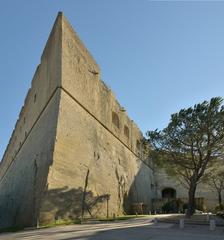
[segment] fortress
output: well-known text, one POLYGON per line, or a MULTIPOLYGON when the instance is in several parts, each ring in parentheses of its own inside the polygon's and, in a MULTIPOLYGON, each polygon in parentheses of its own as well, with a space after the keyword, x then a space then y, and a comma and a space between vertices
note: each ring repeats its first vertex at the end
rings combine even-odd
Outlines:
MULTIPOLYGON (((25 102, 0 165, 0 227, 19 226, 35 226, 52 222, 58 219, 62 219, 86 217, 105 217, 138 211, 141 205, 141 211, 146 213, 153 209, 153 199, 162 198, 162 190, 175 184, 178 198, 186 196, 186 191, 174 182, 167 180, 167 176, 161 172, 155 173, 150 166, 150 162, 144 158, 144 154, 141 144, 142 134, 134 122, 130 120, 125 110, 119 105, 110 89, 100 79, 100 68, 78 37, 62 13, 59 13, 56 20, 42 55, 40 64, 37 68, 32 81, 32 85, 26 97, 25 102)), ((203 195, 203 190, 199 195, 203 195)))

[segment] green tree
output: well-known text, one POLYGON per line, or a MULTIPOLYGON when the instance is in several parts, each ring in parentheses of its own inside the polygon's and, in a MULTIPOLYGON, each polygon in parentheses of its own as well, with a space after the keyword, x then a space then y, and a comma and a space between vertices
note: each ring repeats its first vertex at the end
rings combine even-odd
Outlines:
POLYGON ((187 109, 183 109, 176 113, 171 115, 171 119, 167 127, 160 131, 156 130, 147 132, 147 141, 150 145, 152 149, 150 153, 150 157, 154 158, 157 163, 165 168, 168 174, 177 176, 181 183, 188 188, 188 205, 187 216, 189 217, 194 214, 195 206, 195 194, 197 186, 204 174, 206 169, 212 166, 213 162, 218 158, 222 157, 223 153, 222 151, 224 143, 224 107, 222 104, 223 99, 219 97, 211 99, 209 102, 205 101, 187 109))

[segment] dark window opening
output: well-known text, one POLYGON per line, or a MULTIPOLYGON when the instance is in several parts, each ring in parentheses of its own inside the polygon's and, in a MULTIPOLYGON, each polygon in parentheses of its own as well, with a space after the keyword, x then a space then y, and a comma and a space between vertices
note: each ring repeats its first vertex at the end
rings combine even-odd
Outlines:
POLYGON ((138 139, 136 142, 136 147, 139 152, 140 150, 140 141, 138 139))
POLYGON ((172 199, 176 198, 176 190, 172 188, 166 188, 162 190, 162 198, 172 199))
POLYGON ((119 128, 120 122, 119 124, 119 119, 118 115, 114 112, 112 112, 112 121, 114 125, 118 128, 119 128))
POLYGON ((129 137, 129 129, 125 124, 124 129, 124 134, 128 139, 129 137))

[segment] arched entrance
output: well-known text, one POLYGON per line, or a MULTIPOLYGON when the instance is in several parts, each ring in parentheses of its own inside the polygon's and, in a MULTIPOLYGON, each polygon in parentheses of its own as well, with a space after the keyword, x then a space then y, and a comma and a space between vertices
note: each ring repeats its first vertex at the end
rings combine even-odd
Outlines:
POLYGON ((172 188, 166 188, 162 190, 162 196, 163 200, 164 198, 169 199, 175 199, 176 197, 176 190, 172 188))

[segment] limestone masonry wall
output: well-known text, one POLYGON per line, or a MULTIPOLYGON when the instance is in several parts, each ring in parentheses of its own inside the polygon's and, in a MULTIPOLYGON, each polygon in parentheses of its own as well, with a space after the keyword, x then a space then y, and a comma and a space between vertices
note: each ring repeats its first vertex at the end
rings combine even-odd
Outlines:
POLYGON ((60 19, 58 18, 52 30, 41 58, 41 62, 36 71, 32 81, 32 85, 27 95, 14 130, 0 165, 0 227, 8 227, 16 225, 25 226, 33 226, 37 224, 41 199, 43 193, 46 187, 49 168, 53 160, 53 151, 54 147, 59 107, 60 93, 59 89, 61 78, 61 28, 59 23, 60 19))
MULTIPOLYGON (((186 198, 186 190, 174 179, 169 178, 162 169, 154 173, 145 159, 141 145, 142 134, 135 123, 128 116, 125 110, 117 101, 113 93, 100 78, 100 70, 97 64, 61 12, 59 13, 42 55, 40 64, 37 68, 32 81, 32 85, 27 95, 14 130, 0 165, 0 228, 14 226, 33 226, 53 222, 58 219, 106 216, 120 215, 125 213, 146 212, 153 210, 152 199, 161 198, 161 193, 164 188, 175 188, 178 198, 186 198), (143 208, 133 209, 137 204, 143 208)), ((199 186, 196 197, 206 197, 208 208, 215 204, 216 198, 205 186, 199 186)))
POLYGON ((22 147, 27 138, 38 119, 56 90, 57 87, 60 86, 61 76, 60 70, 61 52, 60 48, 61 44, 61 33, 60 35, 61 28, 56 23, 52 30, 41 58, 41 63, 37 68, 33 78, 31 87, 28 92, 26 97, 18 119, 16 123, 15 127, 0 165, 0 181, 4 176, 7 170, 12 163, 18 153, 22 147))
POLYGON ((138 202, 144 203, 145 211, 149 210, 154 192, 150 187, 153 181, 153 174, 150 168, 143 163, 143 156, 141 146, 142 135, 135 123, 130 120, 124 109, 120 106, 111 90, 100 80, 100 69, 79 39, 63 15, 59 13, 41 58, 41 62, 37 69, 32 81, 32 86, 28 93, 23 107, 0 166, 0 227, 6 227, 18 225, 23 226, 31 226, 54 221, 59 218, 77 218, 84 214, 89 217, 112 215, 131 211, 131 204, 138 202))
POLYGON ((140 151, 137 148, 137 141, 142 140, 142 134, 136 125, 128 116, 125 110, 120 106, 111 90, 100 80, 100 70, 95 61, 83 45, 65 18, 62 22, 62 33, 63 31, 62 40, 62 88, 86 109, 99 121, 107 128, 129 148, 137 154, 140 151), (112 121, 113 114, 118 117, 119 121, 118 127, 112 121), (129 137, 124 133, 124 129, 128 129, 129 137))
MULTIPOLYGON (((156 191, 156 198, 158 199, 162 199, 162 192, 164 189, 171 188, 175 190, 176 192, 176 198, 178 198, 183 199, 186 203, 188 199, 188 189, 183 186, 178 180, 178 179, 174 177, 168 176, 165 170, 163 169, 158 169, 155 171, 156 191)), ((197 198, 203 198, 203 206, 205 211, 212 211, 218 204, 218 198, 216 190, 211 188, 210 186, 204 183, 199 183, 197 189, 195 196, 197 198)), ((222 197, 224 197, 224 193, 222 193, 222 197)))
POLYGON ((103 216, 117 214, 122 214, 131 211, 131 203, 142 202, 150 208, 151 199, 154 194, 151 190, 152 170, 142 162, 142 153, 141 144, 142 134, 134 123, 129 118, 127 114, 116 100, 114 95, 100 79, 100 71, 98 66, 83 45, 67 21, 63 16, 62 25, 62 71, 61 94, 60 109, 59 113, 53 164, 48 177, 48 190, 42 204, 40 218, 40 222, 49 222, 56 218, 72 218, 81 216, 83 204, 85 209, 85 214, 89 217, 103 216), (85 203, 82 202, 84 187, 88 171, 88 183, 86 187, 87 199, 85 203), (60 202, 66 202, 70 207, 66 209, 60 202), (106 206, 107 202, 106 196, 110 196, 109 203, 109 208, 106 206), (144 184, 149 187, 143 187, 144 184))

